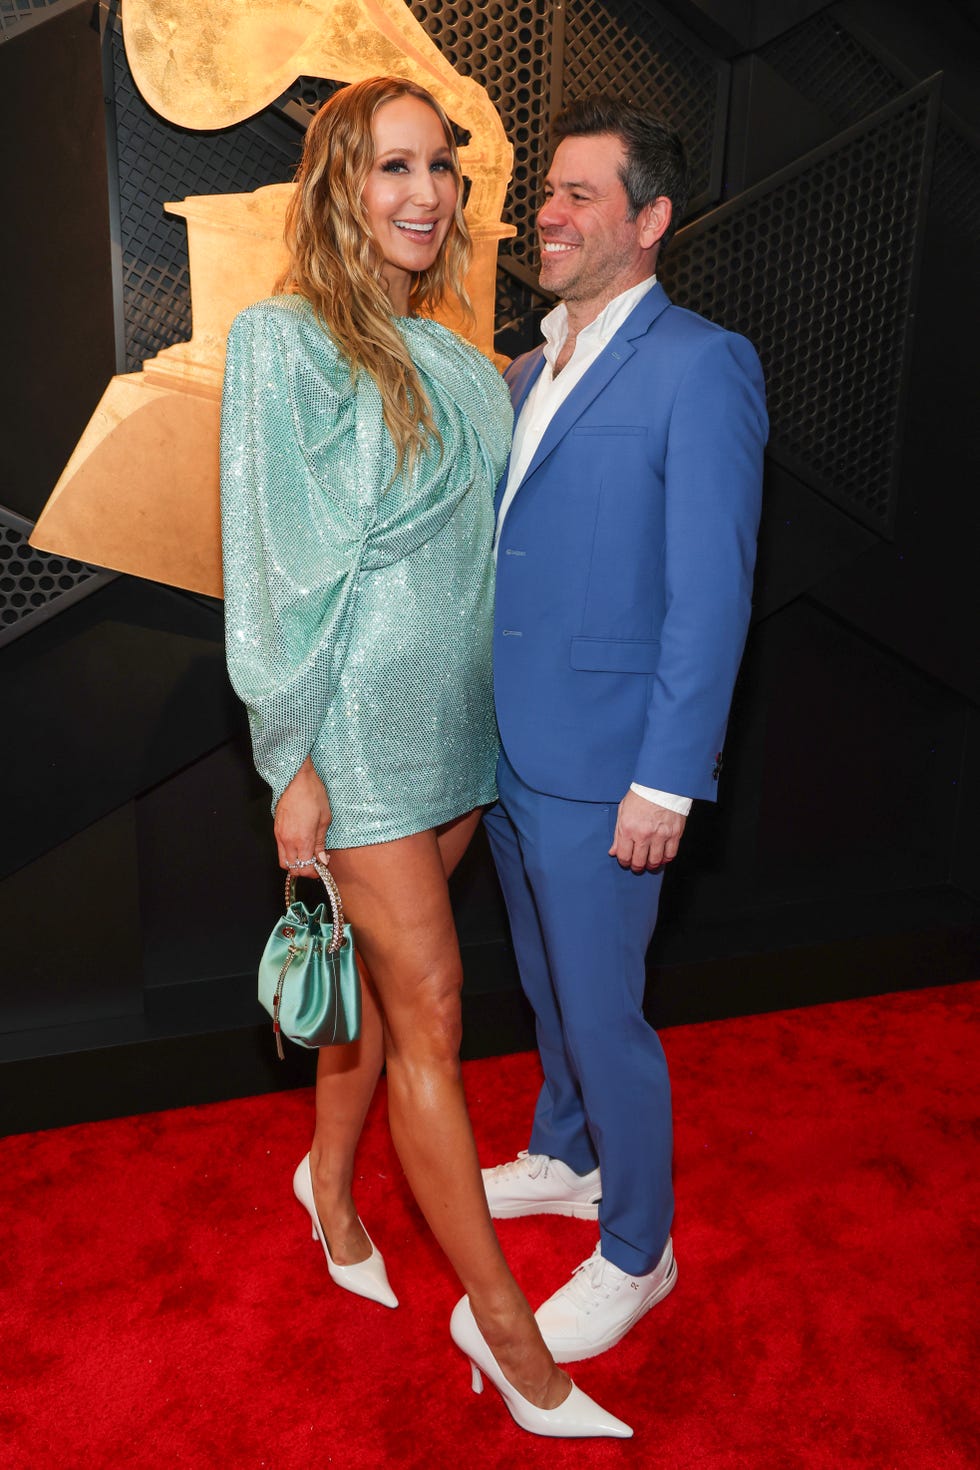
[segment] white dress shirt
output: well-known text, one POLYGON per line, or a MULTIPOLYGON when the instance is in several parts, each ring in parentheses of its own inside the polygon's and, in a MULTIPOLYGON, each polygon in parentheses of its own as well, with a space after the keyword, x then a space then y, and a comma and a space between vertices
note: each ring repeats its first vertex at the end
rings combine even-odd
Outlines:
MULTIPOLYGON (((628 289, 612 300, 596 318, 579 332, 571 358, 557 375, 553 369, 568 336, 568 318, 566 304, 560 303, 542 320, 544 366, 523 405, 515 426, 508 477, 497 520, 495 554, 506 515, 553 416, 637 305, 656 283, 655 275, 628 289)), ((687 816, 693 799, 632 783, 630 788, 641 796, 676 813, 687 816)))

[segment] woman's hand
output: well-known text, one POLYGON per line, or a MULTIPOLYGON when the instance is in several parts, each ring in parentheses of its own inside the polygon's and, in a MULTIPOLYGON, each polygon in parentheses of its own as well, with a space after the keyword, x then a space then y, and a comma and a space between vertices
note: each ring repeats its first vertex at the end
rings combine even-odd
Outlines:
POLYGON ((308 756, 297 773, 285 789, 276 807, 274 827, 280 865, 297 876, 313 874, 309 859, 316 856, 322 861, 325 855, 326 833, 331 821, 331 810, 327 793, 308 756))

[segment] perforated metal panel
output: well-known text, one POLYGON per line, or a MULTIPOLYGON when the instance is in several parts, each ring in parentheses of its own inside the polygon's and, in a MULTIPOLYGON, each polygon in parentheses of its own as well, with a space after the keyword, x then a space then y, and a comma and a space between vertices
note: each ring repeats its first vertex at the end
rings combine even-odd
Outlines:
MULTIPOLYGON (((921 79, 882 50, 874 37, 839 11, 821 13, 764 46, 759 54, 807 99, 819 105, 842 127, 854 122, 897 96, 921 79)), ((975 242, 980 238, 980 147, 977 139, 946 107, 942 107, 936 140, 932 195, 944 218, 944 223, 975 242)))
POLYGON ((531 259, 533 248, 531 225, 545 160, 552 76, 554 4, 547 0, 428 0, 424 3, 414 0, 408 8, 458 72, 486 88, 515 147, 514 169, 503 218, 517 227, 517 238, 507 243, 506 251, 522 262, 531 259))
POLYGON ((822 11, 799 26, 775 38, 760 49, 759 55, 805 96, 825 109, 841 127, 855 122, 893 99, 903 91, 909 79, 897 76, 833 15, 822 11))
POLYGON ((339 89, 339 83, 320 78, 303 76, 297 79, 277 101, 275 105, 280 110, 294 116, 305 127, 319 109, 339 89))
POLYGON ((267 119, 214 133, 196 133, 171 125, 150 110, 136 89, 125 58, 117 0, 111 16, 111 37, 127 365, 132 371, 146 358, 190 336, 191 324, 186 223, 163 212, 163 203, 196 194, 246 192, 269 183, 286 181, 292 176, 302 139, 298 131, 293 139, 285 123, 277 122, 283 141, 271 137, 267 119))
POLYGON ((595 90, 612 90, 656 109, 682 136, 688 154, 693 184, 690 208, 693 213, 718 197, 721 184, 721 166, 730 71, 727 63, 711 55, 658 6, 638 0, 569 0, 565 25, 563 101, 567 103, 595 90))
MULTIPOLYGON (((546 156, 554 52, 553 39, 554 7, 550 0, 481 0, 451 0, 451 4, 435 0, 406 0, 412 14, 458 72, 486 88, 515 147, 514 171, 504 210, 504 220, 517 226, 518 236, 506 247, 518 260, 529 260, 533 251, 531 223, 546 156)), ((303 109, 310 117, 336 89, 337 84, 303 77, 278 102, 285 110, 303 109)))
POLYGON ((937 136, 933 175, 933 198, 943 214, 945 226, 953 228, 975 244, 980 240, 980 149, 977 142, 946 117, 941 121, 937 136))
POLYGON ((114 574, 78 561, 37 551, 27 543, 33 525, 4 507, 0 507, 0 647, 38 623, 49 618, 113 578, 114 574))
MULTIPOLYGON (((536 254, 533 225, 541 179, 546 167, 552 95, 556 92, 555 74, 562 57, 554 42, 556 9, 551 0, 453 0, 449 4, 438 0, 406 0, 413 15, 457 71, 486 88, 515 147, 514 167, 502 218, 517 227, 517 236, 502 246, 498 290, 509 305, 504 307, 506 324, 513 320, 510 308, 520 299, 531 313, 545 300, 524 281, 515 281, 508 271, 511 261, 533 270, 536 254)), ((293 117, 305 112, 307 120, 337 90, 337 83, 304 76, 292 85, 276 105, 293 117)))
POLYGON ((662 274, 675 301, 749 337, 759 350, 766 373, 772 430, 770 452, 803 480, 865 523, 885 533, 892 525, 897 478, 901 412, 918 247, 925 204, 924 184, 938 109, 938 92, 926 83, 811 155, 682 231, 664 259, 662 274))

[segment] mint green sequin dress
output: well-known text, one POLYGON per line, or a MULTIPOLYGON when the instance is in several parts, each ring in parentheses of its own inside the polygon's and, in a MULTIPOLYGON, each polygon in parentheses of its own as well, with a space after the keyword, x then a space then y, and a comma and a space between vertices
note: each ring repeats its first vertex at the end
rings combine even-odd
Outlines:
POLYGON ((476 349, 433 320, 399 318, 396 323, 412 355, 442 440, 392 483, 396 460, 375 384, 365 371, 355 378, 304 297, 269 298, 238 315, 229 336, 221 423, 221 486, 227 657, 231 683, 248 710, 256 768, 273 790, 273 806, 309 754, 332 802, 327 847, 342 848, 386 841, 430 828, 494 799, 497 746, 491 675, 493 494, 509 449, 512 415, 508 392, 494 366, 476 349))

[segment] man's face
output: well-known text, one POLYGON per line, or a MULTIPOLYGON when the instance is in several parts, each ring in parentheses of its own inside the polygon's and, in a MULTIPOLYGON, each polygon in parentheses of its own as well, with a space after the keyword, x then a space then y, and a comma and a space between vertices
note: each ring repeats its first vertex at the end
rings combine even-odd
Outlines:
POLYGON ((643 211, 637 220, 630 221, 628 197, 620 176, 626 160, 622 140, 612 134, 564 138, 558 146, 544 186, 545 199, 537 218, 541 254, 540 285, 582 308, 595 307, 595 314, 619 293, 651 274, 651 250, 645 247, 648 237, 643 231, 643 211))

